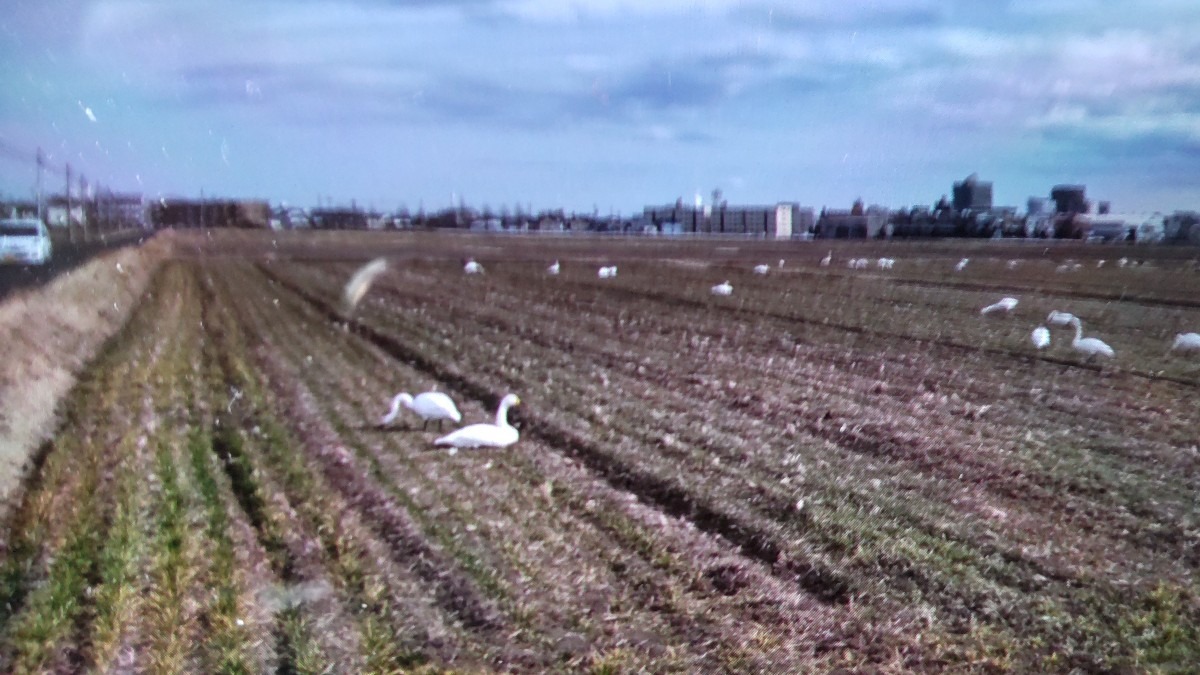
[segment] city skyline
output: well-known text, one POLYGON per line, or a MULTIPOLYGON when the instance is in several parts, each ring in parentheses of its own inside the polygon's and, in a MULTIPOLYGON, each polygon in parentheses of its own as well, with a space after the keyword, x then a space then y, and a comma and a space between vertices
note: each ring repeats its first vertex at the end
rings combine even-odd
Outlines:
MULTIPOLYGON (((646 205, 708 198, 716 187, 732 205, 794 201, 814 207, 847 208, 857 198, 894 208, 934 202, 971 172, 994 184, 996 205, 1017 206, 1061 183, 1087 184, 1088 197, 1122 211, 1200 209, 1200 16, 1183 0, 1160 0, 1131 6, 1101 1, 942 3, 920 0, 774 3, 724 1, 637 3, 620 0, 504 0, 200 3, 19 1, 0 22, 0 49, 9 84, 0 95, 0 141, 8 148, 41 148, 49 160, 114 189, 156 196, 223 195, 305 206, 324 201, 383 209, 438 210, 462 201, 476 207, 636 214, 646 205)), ((26 198, 35 180, 32 161, 6 152, 0 164, 0 192, 26 198)))

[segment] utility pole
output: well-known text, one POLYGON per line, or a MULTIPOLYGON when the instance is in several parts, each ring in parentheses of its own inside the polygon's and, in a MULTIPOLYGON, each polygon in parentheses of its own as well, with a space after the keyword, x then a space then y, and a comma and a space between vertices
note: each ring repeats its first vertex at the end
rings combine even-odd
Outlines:
POLYGON ((39 147, 36 154, 37 173, 36 180, 37 218, 44 223, 43 214, 43 194, 42 185, 44 158, 41 148, 39 147))
POLYGON ((75 243, 75 236, 72 224, 72 218, 71 201, 70 197, 71 189, 70 185, 71 181, 71 168, 69 162, 65 166, 65 175, 66 179, 65 190, 66 223, 71 243, 75 243))
POLYGON ((85 243, 88 239, 88 226, 92 215, 88 211, 88 204, 87 181, 82 172, 79 177, 80 204, 81 208, 81 223, 83 230, 83 236, 85 243))

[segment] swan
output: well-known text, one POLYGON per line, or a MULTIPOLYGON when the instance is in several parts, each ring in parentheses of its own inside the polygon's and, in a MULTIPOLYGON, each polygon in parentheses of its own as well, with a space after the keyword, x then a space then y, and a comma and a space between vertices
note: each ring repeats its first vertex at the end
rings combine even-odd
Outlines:
POLYGON ((483 266, 471 258, 464 264, 464 272, 467 274, 478 274, 483 273, 483 266))
POLYGON ((832 251, 829 251, 825 257, 821 259, 820 264, 821 266, 826 267, 830 265, 832 261, 832 251))
POLYGON ((1050 332, 1048 328, 1044 326, 1039 326, 1032 331, 1031 335, 1031 339, 1037 349, 1042 349, 1050 345, 1050 332))
POLYGON ((1071 323, 1075 329, 1075 336, 1072 342, 1072 346, 1075 350, 1085 354, 1090 358, 1098 355, 1110 358, 1115 357, 1115 351, 1105 343, 1097 338, 1083 338, 1081 321, 1077 317, 1073 317, 1071 323))
POLYGON ((1076 318, 1073 314, 1052 310, 1047 317, 1047 322, 1056 326, 1069 326, 1076 318))
POLYGON ((459 429, 435 440, 434 445, 456 448, 504 447, 514 444, 519 438, 519 432, 507 422, 507 413, 511 406, 521 404, 518 396, 510 393, 501 400, 494 424, 483 423, 473 424, 459 429))
POLYGON ((785 264, 785 260, 781 258, 778 262, 778 266, 781 270, 783 268, 785 264))
POLYGON ((764 275, 768 274, 769 266, 765 264, 759 264, 754 267, 753 270, 755 274, 764 275))
POLYGON ((345 286, 343 294, 343 305, 346 310, 352 310, 366 293, 375 279, 387 269, 386 258, 377 258, 368 263, 355 272, 345 286))
POLYGON ((392 399, 390 409, 380 422, 382 426, 392 422, 398 414, 402 405, 417 413, 423 420, 423 430, 430 421, 437 421, 440 429, 443 421, 448 419, 457 423, 461 421, 461 414, 452 399, 444 393, 433 391, 421 393, 414 397, 407 393, 399 393, 392 399))
POLYGON ((1187 333, 1181 333, 1176 335, 1171 351, 1179 351, 1183 352, 1200 351, 1200 333, 1191 332, 1187 333))
POLYGON ((1016 307, 1019 302, 1017 298, 1009 297, 1005 297, 995 303, 985 307, 980 310, 980 314, 987 314, 998 311, 1009 312, 1016 307))
POLYGON ((711 289, 711 294, 716 295, 727 296, 731 295, 733 288, 727 280, 720 284, 714 285, 711 289))
POLYGON ((560 271, 560 265, 558 260, 555 260, 547 269, 548 274, 553 275, 558 275, 560 271))
POLYGON ((598 273, 598 278, 610 278, 615 275, 615 268, 606 266, 599 268, 598 273))
POLYGON ((957 271, 963 271, 969 262, 969 258, 963 258, 956 264, 955 269, 957 271))

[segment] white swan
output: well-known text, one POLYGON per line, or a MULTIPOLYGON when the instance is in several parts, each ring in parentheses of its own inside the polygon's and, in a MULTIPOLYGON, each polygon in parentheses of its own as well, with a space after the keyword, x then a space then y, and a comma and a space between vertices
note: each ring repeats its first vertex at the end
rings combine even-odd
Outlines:
POLYGON ((1176 335, 1171 351, 1179 351, 1183 352, 1200 351, 1200 333, 1191 332, 1187 333, 1181 333, 1176 335))
POLYGON ((830 265, 832 261, 832 251, 829 251, 825 257, 821 259, 820 264, 821 266, 826 267, 830 265))
POLYGON ((715 285, 711 288, 711 293, 714 295, 727 296, 731 295, 733 288, 727 280, 722 283, 715 285))
POLYGON ((963 258, 956 264, 955 269, 957 271, 963 271, 969 262, 969 258, 963 258))
POLYGON ((507 413, 511 406, 521 404, 518 396, 510 393, 501 400, 494 424, 480 423, 467 426, 435 440, 434 445, 457 448, 506 447, 516 442, 519 438, 519 432, 507 422, 507 413))
POLYGON ((558 275, 560 272, 560 265, 558 260, 555 260, 547 269, 548 274, 553 275, 558 275))
POLYGON ((769 270, 769 266, 765 264, 759 264, 754 267, 753 270, 755 274, 764 275, 768 274, 769 270))
POLYGON ((1042 349, 1049 346, 1051 337, 1049 329, 1044 326, 1039 326, 1032 331, 1031 335, 1031 339, 1037 349, 1042 349))
POLYGON ((387 269, 386 258, 377 258, 368 263, 355 272, 345 286, 343 294, 343 306, 348 311, 354 309, 358 303, 368 290, 375 279, 387 269))
POLYGON ((1102 356, 1110 358, 1115 357, 1115 351, 1105 343, 1097 338, 1083 338, 1081 321, 1076 317, 1071 322, 1075 329, 1075 336, 1072 342, 1072 346, 1075 350, 1087 355, 1090 358, 1096 356, 1102 356))
POLYGON ((1074 315, 1056 310, 1052 310, 1047 317, 1047 322, 1056 326, 1069 326, 1076 318, 1074 315))
POLYGON ((464 264, 464 272, 467 274, 478 274, 483 273, 483 266, 471 258, 464 264))
POLYGON ((461 414, 452 400, 445 393, 431 391, 422 393, 414 397, 407 393, 399 393, 392 399, 389 411, 381 420, 381 425, 389 424, 396 418, 402 405, 417 413, 423 420, 423 430, 430 421, 437 421, 440 429, 443 420, 451 420, 457 423, 461 421, 461 414))
POLYGON ((993 312, 1002 311, 1007 313, 1016 307, 1019 302, 1017 298, 1009 297, 1005 297, 997 302, 980 309, 980 314, 988 314, 993 312))

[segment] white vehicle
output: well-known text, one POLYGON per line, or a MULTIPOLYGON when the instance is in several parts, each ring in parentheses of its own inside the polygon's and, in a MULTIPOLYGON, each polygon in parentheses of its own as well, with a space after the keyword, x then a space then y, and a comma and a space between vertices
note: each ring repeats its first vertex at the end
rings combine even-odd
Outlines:
POLYGON ((42 265, 50 261, 52 253, 52 245, 48 229, 39 219, 34 218, 0 219, 0 264, 27 264, 42 265))

